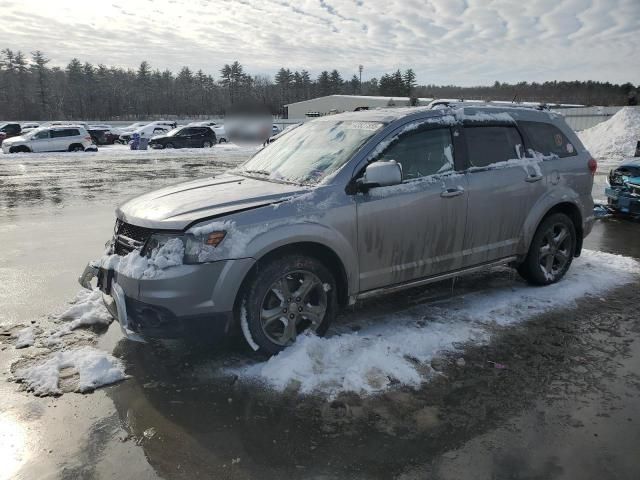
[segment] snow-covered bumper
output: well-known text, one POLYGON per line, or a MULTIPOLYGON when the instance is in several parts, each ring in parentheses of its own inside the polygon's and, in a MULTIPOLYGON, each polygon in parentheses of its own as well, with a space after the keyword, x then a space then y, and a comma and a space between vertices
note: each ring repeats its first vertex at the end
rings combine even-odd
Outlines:
POLYGON ((84 288, 91 288, 91 279, 97 278, 98 287, 103 293, 106 307, 120 325, 125 335, 130 339, 139 341, 145 338, 173 338, 193 335, 224 335, 228 333, 233 321, 233 309, 236 296, 244 278, 254 263, 252 258, 227 260, 194 265, 183 265, 167 268, 160 277, 139 279, 126 276, 116 270, 103 269, 88 265, 79 281, 84 288))

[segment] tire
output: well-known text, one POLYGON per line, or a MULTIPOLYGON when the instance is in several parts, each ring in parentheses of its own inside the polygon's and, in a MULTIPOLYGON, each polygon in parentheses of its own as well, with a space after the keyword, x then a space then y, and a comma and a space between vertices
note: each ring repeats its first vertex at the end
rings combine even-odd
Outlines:
POLYGON ((212 147, 212 143, 209 141, 203 141, 202 147, 205 148, 210 148, 212 147))
POLYGON ((555 283, 564 277, 572 262, 574 255, 577 241, 575 227, 571 219, 563 213, 555 213, 543 219, 538 228, 533 238, 526 258, 518 267, 518 273, 529 283, 535 285, 547 285, 555 283))
POLYGON ((68 151, 73 152, 80 152, 85 150, 83 146, 80 144, 71 144, 69 147, 68 151))
POLYGON ((168 144, 167 142, 164 146, 165 149, 173 149, 174 147, 174 146, 170 141, 168 144))
POLYGON ((337 307, 337 296, 335 279, 331 271, 315 258, 302 255, 289 255, 275 258, 260 267, 244 288, 237 306, 236 316, 239 321, 246 339, 251 347, 266 355, 275 355, 294 342, 297 336, 309 329, 321 336, 325 334, 336 313, 337 307), (292 319, 296 323, 288 323, 292 319))
POLYGON ((26 146, 19 146, 15 147, 11 147, 9 151, 10 155, 12 153, 29 153, 32 151, 26 146))
POLYGON ((218 143, 222 144, 220 143, 225 143, 228 141, 224 138, 220 138, 218 142, 218 143))

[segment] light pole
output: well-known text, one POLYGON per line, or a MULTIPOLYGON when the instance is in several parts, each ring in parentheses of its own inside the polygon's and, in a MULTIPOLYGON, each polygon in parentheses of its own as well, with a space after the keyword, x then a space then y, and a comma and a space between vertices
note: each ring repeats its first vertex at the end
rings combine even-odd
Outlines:
POLYGON ((359 68, 359 84, 360 94, 362 94, 362 79, 363 65, 359 65, 358 70, 359 68))

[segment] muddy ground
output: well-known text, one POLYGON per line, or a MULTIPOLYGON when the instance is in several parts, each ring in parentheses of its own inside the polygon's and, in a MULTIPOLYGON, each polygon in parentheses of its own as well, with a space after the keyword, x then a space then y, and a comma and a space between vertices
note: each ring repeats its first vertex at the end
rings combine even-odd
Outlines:
MULTIPOLYGON (((223 366, 251 359, 251 353, 236 339, 216 343, 159 342, 142 345, 122 340, 116 324, 99 335, 98 345, 124 360, 130 379, 87 395, 67 393, 60 397, 35 398, 10 380, 10 366, 21 354, 5 341, 0 347, 0 462, 0 478, 168 478, 459 479, 640 479, 640 292, 638 283, 598 296, 582 298, 574 308, 551 312, 514 327, 497 328, 490 343, 483 346, 468 345, 458 354, 438 358, 428 367, 431 381, 416 390, 398 386, 385 394, 363 398, 345 393, 332 400, 299 394, 294 389, 281 393, 215 373, 223 366)), ((188 178, 225 168, 214 159, 197 158, 197 153, 187 161, 173 158, 164 165, 136 158, 110 158, 106 169, 98 157, 76 167, 57 157, 23 161, 21 165, 0 163, 0 187, 13 193, 2 201, 0 241, 5 247, 0 253, 0 321, 6 324, 29 321, 40 322, 76 293, 75 276, 111 234, 113 206, 126 196, 167 182, 167 166, 176 178, 188 178), (118 170, 118 183, 108 182, 110 169, 118 170), (64 188, 51 190, 51 178, 57 178, 64 188), (85 186, 97 182, 102 186, 96 191, 85 186)), ((363 304, 344 313, 338 321, 350 325, 372 313, 491 287, 493 282, 507 281, 509 273, 477 274, 452 284, 444 283, 363 304)), ((600 220, 585 247, 640 258, 640 223, 619 219, 600 220)))

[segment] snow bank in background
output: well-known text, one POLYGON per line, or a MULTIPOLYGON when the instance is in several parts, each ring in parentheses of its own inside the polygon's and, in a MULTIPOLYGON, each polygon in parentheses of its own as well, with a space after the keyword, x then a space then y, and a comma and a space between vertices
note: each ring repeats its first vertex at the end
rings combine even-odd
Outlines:
POLYGON ((12 336, 16 338, 14 345, 16 349, 25 348, 33 345, 35 341, 35 328, 31 326, 19 330, 12 336))
POLYGON ((58 317, 63 320, 71 320, 63 325, 60 329, 52 333, 46 341, 49 344, 57 342, 59 338, 82 326, 97 325, 109 325, 113 319, 106 309, 103 303, 101 290, 96 289, 92 290, 82 289, 77 294, 70 307, 58 317))
POLYGON ((15 378, 25 384, 28 390, 32 391, 37 395, 60 395, 62 391, 59 386, 60 374, 62 369, 73 369, 78 375, 78 380, 75 392, 86 392, 91 391, 99 387, 117 382, 126 378, 124 368, 118 359, 107 353, 91 347, 83 347, 78 349, 61 351, 55 353, 42 363, 30 367, 19 369, 15 372, 15 378))
POLYGON ((319 392, 331 395, 346 391, 368 394, 384 390, 397 383, 416 387, 427 378, 418 368, 431 360, 438 352, 455 350, 463 342, 485 342, 490 338, 490 325, 508 325, 518 323, 549 310, 573 306, 576 300, 586 295, 598 295, 616 287, 634 281, 640 273, 640 263, 630 258, 599 252, 583 251, 583 255, 575 260, 565 279, 560 284, 543 287, 532 287, 522 283, 511 284, 493 290, 467 294, 441 303, 420 305, 390 316, 372 319, 362 331, 324 338, 308 335, 301 336, 295 344, 266 362, 243 368, 235 372, 245 377, 262 381, 278 390, 282 390, 294 381, 303 393, 319 392), (426 324, 416 321, 425 318, 426 324))
POLYGON ((588 129, 578 132, 579 137, 589 151, 597 160, 601 160, 609 164, 615 163, 626 157, 630 157, 634 155, 637 142, 640 141, 640 108, 629 107, 625 107, 620 110, 608 120, 588 129))

